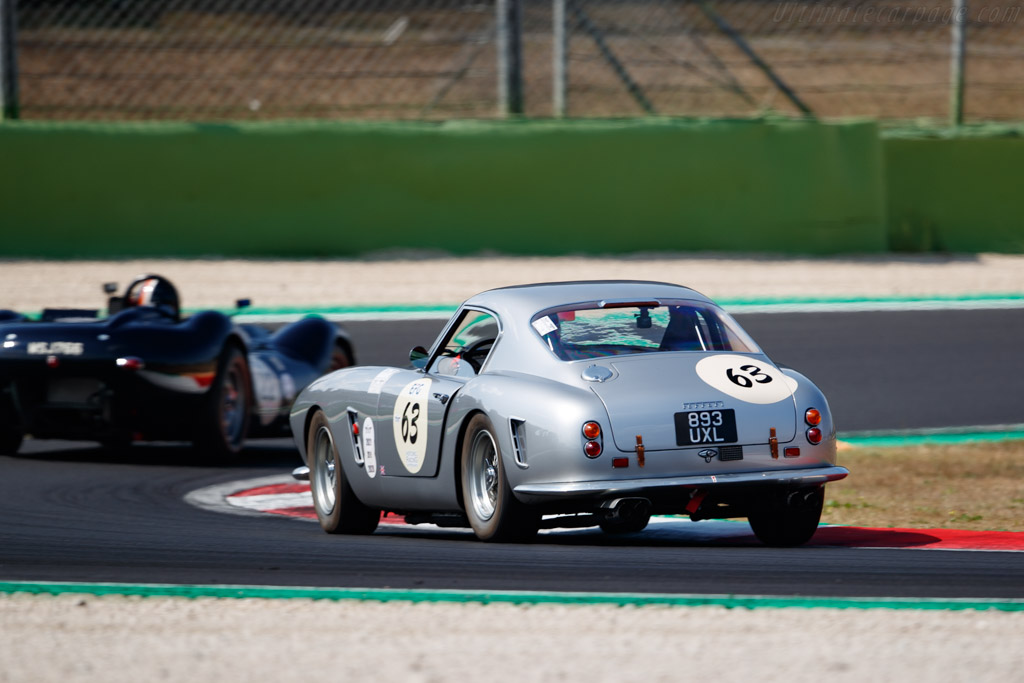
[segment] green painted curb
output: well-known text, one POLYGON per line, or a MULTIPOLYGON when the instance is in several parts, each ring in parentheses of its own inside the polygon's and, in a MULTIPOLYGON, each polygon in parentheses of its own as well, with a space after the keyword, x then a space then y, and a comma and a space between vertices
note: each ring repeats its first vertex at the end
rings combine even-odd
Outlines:
POLYGON ((874 297, 854 296, 814 297, 744 297, 724 298, 717 301, 723 306, 786 305, 815 304, 853 304, 876 303, 911 304, 925 303, 944 304, 1010 302, 1014 301, 1024 303, 1024 293, 985 293, 983 294, 914 296, 878 296, 874 297))
POLYGON ((495 604, 558 604, 640 606, 718 606, 728 608, 816 608, 964 610, 1024 611, 1024 599, 993 600, 969 599, 865 598, 666 594, 542 592, 450 590, 421 590, 211 585, 26 582, 0 582, 0 593, 113 595, 155 597, 214 598, 309 599, 377 601, 407 601, 421 603, 441 602, 495 604))
POLYGON ((1013 440, 1024 440, 1024 423, 1015 425, 997 425, 990 427, 973 426, 911 430, 886 430, 839 434, 838 440, 859 447, 875 447, 879 448, 924 445, 954 445, 972 443, 999 442, 1013 440))

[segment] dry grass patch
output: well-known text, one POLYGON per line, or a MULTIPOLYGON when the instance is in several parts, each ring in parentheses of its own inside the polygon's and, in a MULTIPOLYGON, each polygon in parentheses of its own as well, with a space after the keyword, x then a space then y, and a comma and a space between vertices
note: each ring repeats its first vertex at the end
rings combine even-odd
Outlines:
POLYGON ((839 463, 852 471, 848 478, 827 487, 823 522, 859 526, 1024 531, 1024 440, 996 443, 888 448, 858 448, 840 453, 839 463))

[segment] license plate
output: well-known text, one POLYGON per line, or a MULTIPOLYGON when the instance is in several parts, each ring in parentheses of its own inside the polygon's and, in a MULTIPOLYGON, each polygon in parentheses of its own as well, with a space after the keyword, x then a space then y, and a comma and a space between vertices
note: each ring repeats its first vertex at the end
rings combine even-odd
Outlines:
POLYGON ((735 419, 735 411, 731 409, 681 412, 674 414, 677 445, 685 446, 732 443, 737 441, 737 433, 735 419))

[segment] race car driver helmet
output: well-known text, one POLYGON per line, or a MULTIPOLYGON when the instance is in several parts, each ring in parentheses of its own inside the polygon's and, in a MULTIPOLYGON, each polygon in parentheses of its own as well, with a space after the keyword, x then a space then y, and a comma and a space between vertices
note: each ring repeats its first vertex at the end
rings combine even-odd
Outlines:
POLYGON ((180 317, 180 300, 175 287, 165 278, 153 275, 148 275, 140 278, 131 284, 124 298, 125 307, 151 307, 161 309, 175 319, 180 317))

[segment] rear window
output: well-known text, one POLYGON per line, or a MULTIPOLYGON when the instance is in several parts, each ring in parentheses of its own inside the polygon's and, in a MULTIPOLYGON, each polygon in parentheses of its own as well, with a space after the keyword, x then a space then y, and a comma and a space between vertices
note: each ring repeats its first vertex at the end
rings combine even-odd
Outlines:
POLYGON ((595 302, 548 309, 537 314, 531 321, 532 326, 558 358, 567 361, 651 352, 708 351, 759 352, 757 345, 728 314, 714 306, 692 301, 663 301, 644 302, 595 302))

